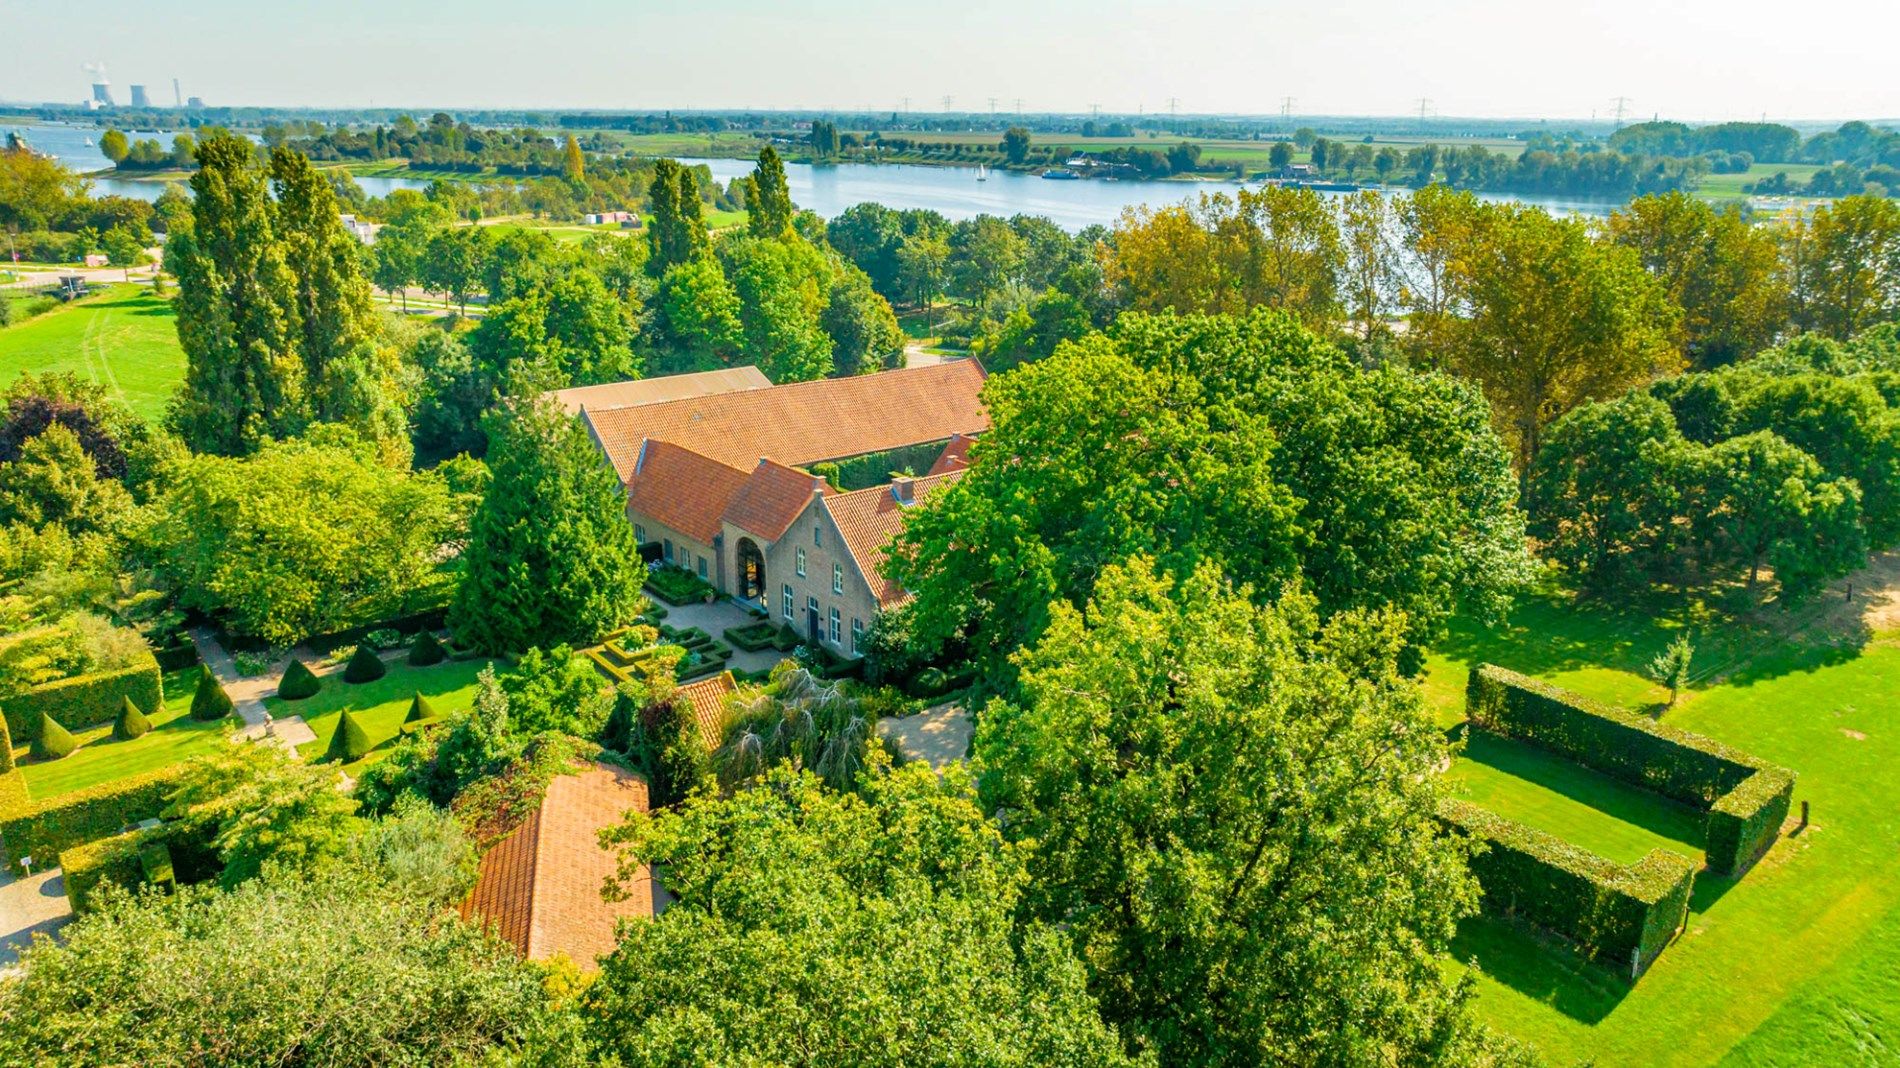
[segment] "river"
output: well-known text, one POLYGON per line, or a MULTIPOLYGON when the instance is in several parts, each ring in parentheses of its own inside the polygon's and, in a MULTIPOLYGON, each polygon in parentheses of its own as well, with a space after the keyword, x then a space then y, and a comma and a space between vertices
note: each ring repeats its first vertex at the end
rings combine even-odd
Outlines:
MULTIPOLYGON (((109 195, 154 201, 170 183, 184 180, 180 177, 135 179, 101 176, 92 173, 108 168, 111 164, 96 145, 103 128, 65 124, 39 124, 28 126, 0 124, 0 144, 9 133, 20 133, 34 150, 58 159, 63 164, 89 176, 94 195, 109 195)), ((426 189, 430 182, 415 179, 382 177, 358 177, 354 180, 369 196, 382 197, 399 188, 426 189)), ((144 139, 156 140, 168 149, 178 132, 124 131, 129 141, 144 139)))
MULTIPOLYGON (((1071 232, 1093 224, 1111 225, 1126 207, 1174 205, 1201 192, 1232 191, 1238 186, 1234 181, 1170 181, 1131 179, 1057 181, 1017 172, 991 171, 986 181, 977 180, 975 168, 863 163, 815 164, 787 163, 787 180, 795 203, 828 219, 859 203, 877 202, 896 209, 927 208, 955 221, 986 213, 1006 217, 1017 214, 1044 215, 1071 232)), ((110 164, 96 146, 100 128, 63 124, 39 124, 25 127, 0 125, 0 139, 13 130, 22 133, 33 147, 84 173, 102 170, 110 164)), ((1518 200, 1554 212, 1602 216, 1621 206, 1622 201, 1479 194, 1481 200, 1518 200)), ((165 180, 92 177, 94 193, 154 200, 167 185, 165 180)), ((425 189, 429 183, 418 179, 357 176, 356 182, 368 195, 382 197, 398 188, 425 189)), ((744 159, 682 159, 685 164, 705 164, 722 184, 751 172, 753 163, 744 159)), ((151 138, 168 147, 175 132, 127 131, 128 139, 151 138)))
MULTIPOLYGON (((1017 214, 1044 215, 1071 232, 1093 224, 1111 225, 1126 207, 1173 205, 1203 192, 1233 191, 1239 184, 1233 181, 1115 180, 1048 180, 1032 174, 992 171, 986 181, 978 181, 975 168, 853 163, 819 165, 791 163, 786 164, 787 182, 794 202, 828 219, 861 202, 877 202, 896 209, 929 208, 955 221, 985 213, 1005 217, 1017 214)), ((1623 201, 1479 194, 1480 200, 1519 201, 1559 214, 1575 213, 1601 217, 1622 206, 1623 201)), ((705 164, 722 184, 751 172, 752 161, 739 159, 682 159, 686 164, 705 164)))

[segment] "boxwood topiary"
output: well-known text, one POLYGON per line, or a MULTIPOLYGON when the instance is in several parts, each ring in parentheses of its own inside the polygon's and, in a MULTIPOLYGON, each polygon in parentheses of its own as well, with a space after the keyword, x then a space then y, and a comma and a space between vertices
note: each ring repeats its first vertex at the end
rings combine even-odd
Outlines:
POLYGON ((122 704, 119 715, 114 723, 113 736, 120 740, 129 740, 144 736, 151 728, 151 722, 140 710, 130 697, 126 696, 122 700, 122 704))
POLYGON ((299 660, 293 659, 285 671, 279 683, 277 695, 286 700, 302 700, 313 696, 321 690, 321 680, 305 665, 299 660))
POLYGON ((189 712, 194 720, 213 721, 222 719, 234 713, 234 703, 208 667, 201 665, 199 676, 189 712))
POLYGON ((354 684, 359 684, 382 678, 386 673, 387 667, 375 650, 366 644, 359 644, 348 662, 343 674, 345 681, 354 684))
POLYGON ((403 722, 407 724, 436 719, 438 714, 432 705, 420 692, 416 692, 403 722))
POLYGON ((345 763, 360 759, 369 752, 372 747, 368 734, 348 709, 342 713, 323 760, 345 763))
POLYGON ((430 666, 440 663, 447 658, 447 654, 431 630, 424 629, 418 632, 411 645, 408 660, 412 666, 430 666))
POLYGON ((33 747, 33 755, 44 760, 54 760, 63 758, 71 754, 79 745, 72 734, 50 717, 42 713, 39 733, 33 747))

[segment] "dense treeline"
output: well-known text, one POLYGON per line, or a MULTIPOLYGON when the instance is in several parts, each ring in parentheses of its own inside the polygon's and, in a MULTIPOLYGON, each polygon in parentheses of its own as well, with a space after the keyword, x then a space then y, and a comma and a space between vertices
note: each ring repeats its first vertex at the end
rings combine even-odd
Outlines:
POLYGON ((135 199, 115 196, 92 197, 89 182, 51 158, 35 153, 20 143, 0 147, 0 230, 5 232, 7 256, 17 253, 20 260, 47 262, 73 262, 93 252, 107 252, 107 235, 121 234, 136 252, 152 243, 154 226, 164 228, 154 204, 135 199))

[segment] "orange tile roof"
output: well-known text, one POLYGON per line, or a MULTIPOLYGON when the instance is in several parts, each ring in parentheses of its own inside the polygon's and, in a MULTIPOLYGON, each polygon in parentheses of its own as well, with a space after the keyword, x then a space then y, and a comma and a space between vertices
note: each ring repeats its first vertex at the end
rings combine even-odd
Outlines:
POLYGON ((724 731, 727 723, 726 699, 737 691, 737 686, 731 671, 723 671, 716 675, 681 686, 676 691, 676 700, 684 700, 692 710, 703 740, 709 750, 717 749, 724 742, 724 731))
POLYGON ((817 380, 637 406, 586 410, 583 414, 623 481, 631 475, 643 439, 663 439, 741 470, 750 470, 761 457, 801 466, 983 431, 991 424, 979 396, 985 374, 974 360, 957 360, 941 364, 844 378, 817 380))
POLYGON ((596 762, 572 774, 556 775, 549 783, 541 802, 513 832, 482 855, 476 886, 462 906, 462 916, 483 924, 528 959, 543 960, 561 952, 585 968, 614 948, 616 926, 621 918, 653 916, 654 896, 651 876, 634 884, 626 901, 607 902, 601 889, 618 868, 615 855, 599 845, 598 832, 621 822, 629 810, 647 810, 647 785, 636 773, 596 762))
POLYGON ((670 442, 652 439, 642 442, 627 478, 628 508, 708 545, 721 530, 720 521, 728 505, 749 479, 746 473, 670 442))
POLYGON ((890 543, 901 528, 903 510, 922 500, 930 493, 960 478, 961 470, 913 479, 898 479, 887 485, 827 496, 822 505, 828 510, 856 564, 882 607, 889 607, 906 599, 906 591, 880 573, 890 543))
POLYGON ((767 458, 761 458, 742 487, 731 499, 724 513, 723 520, 767 540, 776 541, 807 506, 814 494, 828 491, 825 479, 767 458))
POLYGON ((926 474, 938 475, 962 469, 968 466, 968 456, 971 445, 975 443, 975 437, 963 434, 956 434, 946 445, 943 451, 926 474))
POLYGON ((756 366, 749 366, 569 388, 555 391, 551 395, 570 414, 577 414, 582 408, 593 409, 620 407, 663 402, 689 397, 715 395, 739 390, 770 387, 772 383, 756 366))

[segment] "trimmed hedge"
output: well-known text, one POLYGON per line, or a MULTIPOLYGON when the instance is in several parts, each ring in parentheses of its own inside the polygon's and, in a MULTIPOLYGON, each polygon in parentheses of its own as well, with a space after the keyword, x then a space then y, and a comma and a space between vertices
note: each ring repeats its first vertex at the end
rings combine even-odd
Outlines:
POLYGON ((709 582, 682 568, 667 566, 649 570, 645 588, 646 592, 673 606, 703 602, 707 594, 718 592, 709 582))
POLYGON ((1470 835, 1485 846, 1473 854, 1468 865, 1479 883, 1486 911, 1517 916, 1575 942, 1585 954, 1634 979, 1662 952, 1685 922, 1696 869, 1691 859, 1666 850, 1653 850, 1634 865, 1621 865, 1555 837, 1459 799, 1445 799, 1439 806, 1440 820, 1470 835))
POLYGON ((190 715, 194 720, 213 721, 226 718, 235 712, 233 701, 207 665, 202 664, 190 708, 190 715))
POLYGON ((413 666, 430 666, 440 663, 446 659, 448 654, 437 639, 432 631, 423 630, 418 632, 411 646, 408 657, 409 664, 413 666))
POLYGON ((62 850, 118 832, 139 820, 158 816, 165 806, 165 796, 177 788, 189 766, 181 764, 109 782, 40 802, 30 801, 23 791, 13 803, 0 802, 0 840, 7 864, 17 870, 20 856, 33 856, 37 868, 56 861, 62 850))
POLYGON ((359 644, 356 648, 348 662, 343 673, 344 680, 349 683, 358 684, 383 678, 387 671, 387 667, 376 651, 367 644, 359 644))
POLYGON ((54 760, 61 759, 69 755, 78 748, 78 742, 74 736, 49 716, 42 714, 39 730, 32 747, 32 755, 39 760, 54 760))
POLYGON ((768 621, 760 621, 737 627, 728 628, 723 631, 723 638, 732 645, 747 651, 760 652, 773 647, 778 628, 768 621))
POLYGON ((1648 789, 1708 813, 1704 849, 1712 871, 1739 875, 1771 844, 1790 806, 1795 774, 1708 738, 1674 728, 1491 664, 1474 665, 1467 683, 1467 718, 1479 727, 1538 746, 1637 787, 1648 789))
POLYGON ((0 776, 14 771, 16 766, 10 729, 7 725, 4 717, 0 715, 0 776))
POLYGON ((293 701, 306 699, 320 692, 322 685, 321 680, 300 660, 293 657, 280 680, 276 695, 285 700, 293 701))
POLYGON ((65 887, 74 913, 83 914, 90 909, 90 897, 100 884, 109 881, 127 889, 136 888, 145 882, 143 853, 149 843, 164 848, 162 837, 154 831, 135 830, 113 835, 67 849, 61 857, 65 887))
POLYGON ((119 716, 115 722, 113 730, 113 737, 120 740, 133 740, 149 732, 151 725, 150 720, 128 696, 124 700, 119 716))
POLYGON ((403 721, 404 725, 438 718, 439 714, 428 700, 420 692, 416 692, 403 721))
POLYGON ((35 740, 42 714, 70 731, 113 721, 127 696, 142 708, 158 708, 162 702, 162 680, 157 661, 147 654, 132 666, 112 671, 79 676, 46 684, 8 698, 4 703, 4 714, 11 737, 22 742, 35 740))
POLYGON ((347 763, 363 758, 371 749, 372 744, 368 734, 348 709, 342 713, 323 760, 347 763))

